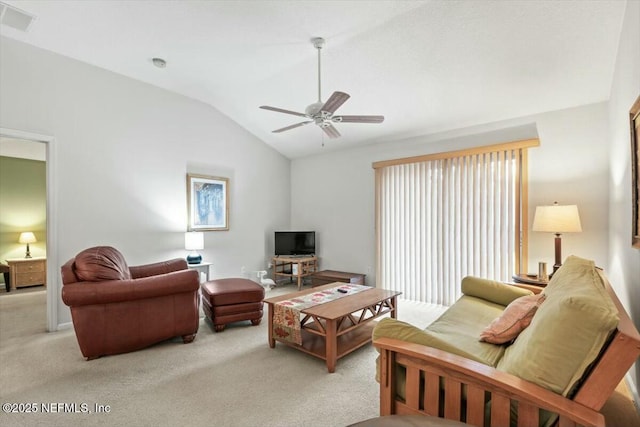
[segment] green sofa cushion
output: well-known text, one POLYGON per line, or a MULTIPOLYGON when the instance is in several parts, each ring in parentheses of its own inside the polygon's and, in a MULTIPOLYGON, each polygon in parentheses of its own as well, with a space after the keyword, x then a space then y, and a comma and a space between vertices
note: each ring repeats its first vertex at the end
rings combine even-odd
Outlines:
POLYGON ((520 297, 534 294, 531 291, 496 281, 470 276, 468 276, 462 279, 461 288, 463 294, 483 299, 506 307, 514 300, 520 297))
POLYGON ((474 360, 494 367, 505 351, 505 347, 479 341, 480 333, 492 320, 500 315, 504 307, 479 298, 463 295, 460 299, 436 320, 423 330, 404 322, 389 318, 382 319, 373 330, 373 340, 382 337, 388 337, 432 347, 474 360))
POLYGON ((504 346, 479 341, 480 335, 484 328, 503 312, 504 306, 480 298, 464 295, 444 312, 439 318, 424 329, 435 343, 430 346, 455 354, 495 367, 505 350, 504 346))
POLYGON ((575 257, 569 257, 563 266, 556 272, 545 291, 546 299, 535 315, 529 327, 523 331, 507 350, 496 368, 505 371, 558 393, 567 396, 588 367, 597 356, 610 334, 617 326, 619 318, 615 307, 605 289, 593 262, 575 257))

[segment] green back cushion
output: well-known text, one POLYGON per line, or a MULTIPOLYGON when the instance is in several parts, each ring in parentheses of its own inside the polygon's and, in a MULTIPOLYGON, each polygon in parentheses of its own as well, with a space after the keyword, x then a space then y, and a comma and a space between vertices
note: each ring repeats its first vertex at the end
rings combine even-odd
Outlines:
POLYGON ((462 279, 461 289, 463 294, 483 299, 506 307, 514 300, 520 297, 534 294, 531 291, 513 286, 501 282, 470 276, 468 276, 462 279))
POLYGON ((616 328, 619 318, 616 310, 605 289, 593 262, 576 257, 569 257, 565 263, 555 274, 545 290, 546 300, 539 308, 528 328, 524 330, 507 350, 497 365, 497 369, 505 371, 558 393, 566 396, 597 356, 611 332, 616 328))

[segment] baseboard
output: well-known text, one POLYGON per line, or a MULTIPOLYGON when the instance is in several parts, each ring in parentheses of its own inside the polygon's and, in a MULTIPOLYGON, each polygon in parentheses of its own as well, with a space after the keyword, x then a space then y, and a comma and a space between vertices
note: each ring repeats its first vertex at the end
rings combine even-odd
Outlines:
POLYGON ((58 323, 56 330, 57 331, 69 329, 71 329, 73 326, 72 322, 67 322, 59 324, 58 323))

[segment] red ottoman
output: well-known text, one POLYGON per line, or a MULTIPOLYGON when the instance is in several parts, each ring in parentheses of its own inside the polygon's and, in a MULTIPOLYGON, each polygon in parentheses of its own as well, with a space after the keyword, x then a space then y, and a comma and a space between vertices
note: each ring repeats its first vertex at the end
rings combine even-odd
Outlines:
POLYGON ((228 278, 209 281, 202 285, 203 308, 206 315, 212 323, 216 332, 220 332, 224 330, 226 324, 239 321, 250 320, 253 325, 260 324, 263 314, 263 301, 265 292, 262 286, 248 279, 240 278, 228 278))

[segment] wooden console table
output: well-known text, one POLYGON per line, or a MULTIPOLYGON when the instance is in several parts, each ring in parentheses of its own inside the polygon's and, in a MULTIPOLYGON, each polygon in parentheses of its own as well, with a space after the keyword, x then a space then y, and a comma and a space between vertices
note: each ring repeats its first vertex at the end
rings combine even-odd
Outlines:
POLYGON ((365 274, 344 272, 340 271, 328 270, 322 270, 324 271, 319 271, 311 276, 312 287, 314 287, 335 282, 351 283, 352 284, 365 285, 365 274))
POLYGON ((280 276, 288 277, 292 280, 297 278, 297 284, 298 290, 300 290, 303 278, 314 274, 317 270, 318 266, 317 257, 313 256, 307 257, 299 257, 277 256, 272 258, 273 268, 273 280, 277 283, 277 277, 280 276))
POLYGON ((42 285, 46 286, 46 258, 18 258, 14 259, 6 259, 10 269, 10 276, 11 290, 21 287, 38 285, 42 285))

